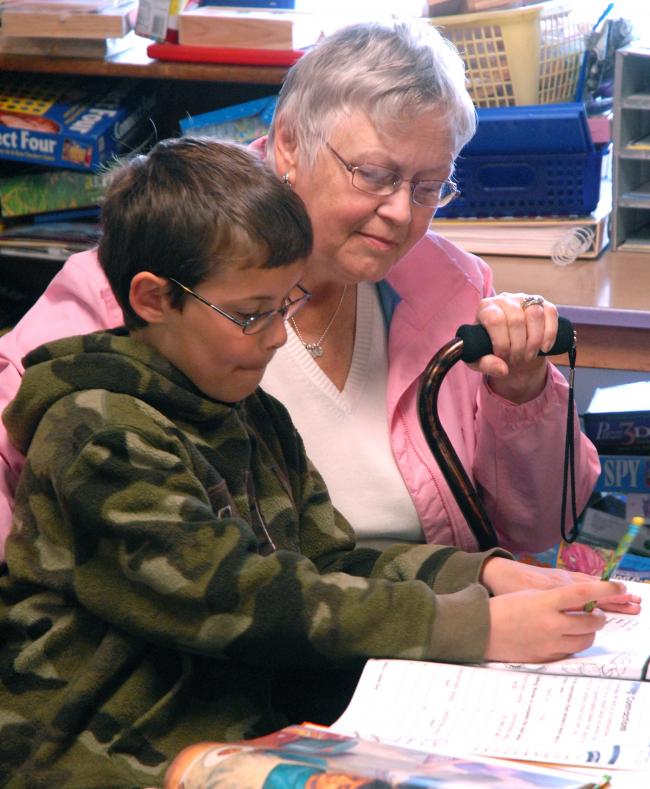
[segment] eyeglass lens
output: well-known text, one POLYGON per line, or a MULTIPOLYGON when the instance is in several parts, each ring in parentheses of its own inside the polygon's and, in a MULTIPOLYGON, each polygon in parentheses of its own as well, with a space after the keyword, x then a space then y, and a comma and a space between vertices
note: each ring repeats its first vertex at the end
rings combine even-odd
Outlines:
POLYGON ((252 316, 248 318, 243 328, 244 334, 255 334, 267 328, 278 315, 285 321, 289 320, 304 306, 311 296, 309 293, 301 293, 301 294, 281 307, 258 316, 252 316))
MULTIPOLYGON (((393 171, 377 165, 360 165, 352 168, 352 185, 358 189, 372 194, 389 196, 403 183, 401 176, 393 171)), ((418 204, 430 207, 444 206, 456 196, 457 191, 449 181, 423 180, 412 183, 412 199, 418 204)))

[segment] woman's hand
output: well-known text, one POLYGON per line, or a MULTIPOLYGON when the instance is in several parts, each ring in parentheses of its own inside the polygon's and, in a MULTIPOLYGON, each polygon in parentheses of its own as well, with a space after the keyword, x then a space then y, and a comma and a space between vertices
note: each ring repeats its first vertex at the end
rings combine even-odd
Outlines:
POLYGON ((501 396, 515 403, 527 402, 541 393, 546 381, 547 359, 538 355, 540 350, 546 352, 551 348, 557 335, 558 321, 557 307, 541 297, 530 297, 523 293, 504 293, 482 299, 475 319, 487 330, 491 340, 494 353, 483 357, 471 366, 487 376, 491 389, 501 396))
POLYGON ((563 569, 541 567, 501 557, 491 557, 484 564, 480 578, 480 582, 494 595, 500 595, 512 592, 528 590, 546 590, 562 586, 594 581, 594 577, 580 572, 575 572, 563 569))
MULTIPOLYGON (((533 590, 543 591, 565 586, 573 586, 577 584, 592 583, 598 580, 588 574, 560 569, 539 567, 499 557, 492 557, 485 562, 480 579, 481 583, 494 595, 505 595, 520 591, 533 590)), ((639 614, 641 598, 626 592, 624 584, 620 582, 609 582, 608 593, 598 598, 598 607, 607 611, 629 614, 639 614)))

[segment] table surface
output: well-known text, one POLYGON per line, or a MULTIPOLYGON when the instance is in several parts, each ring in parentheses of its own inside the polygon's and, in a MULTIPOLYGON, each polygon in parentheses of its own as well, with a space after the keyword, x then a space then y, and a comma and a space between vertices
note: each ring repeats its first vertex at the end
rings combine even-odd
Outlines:
POLYGON ((567 266, 558 266, 545 258, 532 258, 484 256, 494 272, 496 291, 539 293, 558 305, 560 313, 575 323, 643 329, 650 329, 650 254, 606 250, 597 260, 579 260, 567 266))

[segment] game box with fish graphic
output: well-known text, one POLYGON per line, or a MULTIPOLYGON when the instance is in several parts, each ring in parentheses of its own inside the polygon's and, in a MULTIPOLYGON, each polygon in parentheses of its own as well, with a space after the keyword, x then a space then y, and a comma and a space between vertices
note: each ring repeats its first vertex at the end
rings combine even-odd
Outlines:
POLYGON ((95 170, 116 155, 129 152, 141 144, 153 127, 150 120, 155 104, 155 93, 137 82, 115 79, 70 77, 61 75, 1 74, 0 79, 0 158, 40 165, 90 171, 95 170))

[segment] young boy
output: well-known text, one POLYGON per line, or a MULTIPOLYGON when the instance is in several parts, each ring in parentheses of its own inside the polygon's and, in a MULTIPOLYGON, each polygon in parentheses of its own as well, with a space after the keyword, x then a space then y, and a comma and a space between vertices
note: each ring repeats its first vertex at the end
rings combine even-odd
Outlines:
POLYGON ((309 297, 299 284, 311 243, 311 227, 301 201, 247 150, 210 140, 166 140, 116 173, 104 203, 99 258, 124 313, 126 328, 56 341, 29 353, 20 394, 3 415, 13 442, 28 457, 19 485, 13 530, 7 545, 8 575, 0 580, 0 784, 9 786, 124 787, 160 785, 169 760, 184 747, 200 739, 231 740, 256 736, 304 718, 327 723, 344 708, 364 659, 377 656, 478 661, 486 655, 533 659, 544 641, 560 654, 587 646, 604 620, 601 613, 567 616, 564 609, 620 590, 620 585, 595 582, 521 595, 488 596, 529 586, 531 570, 509 560, 503 551, 469 555, 449 547, 397 545, 385 552, 355 548, 352 529, 332 507, 321 479, 309 464, 285 408, 257 388, 268 361, 286 338, 284 323, 309 297), (521 619, 534 619, 544 602, 543 636, 517 644, 516 630, 504 630, 493 604, 514 597, 521 619))

